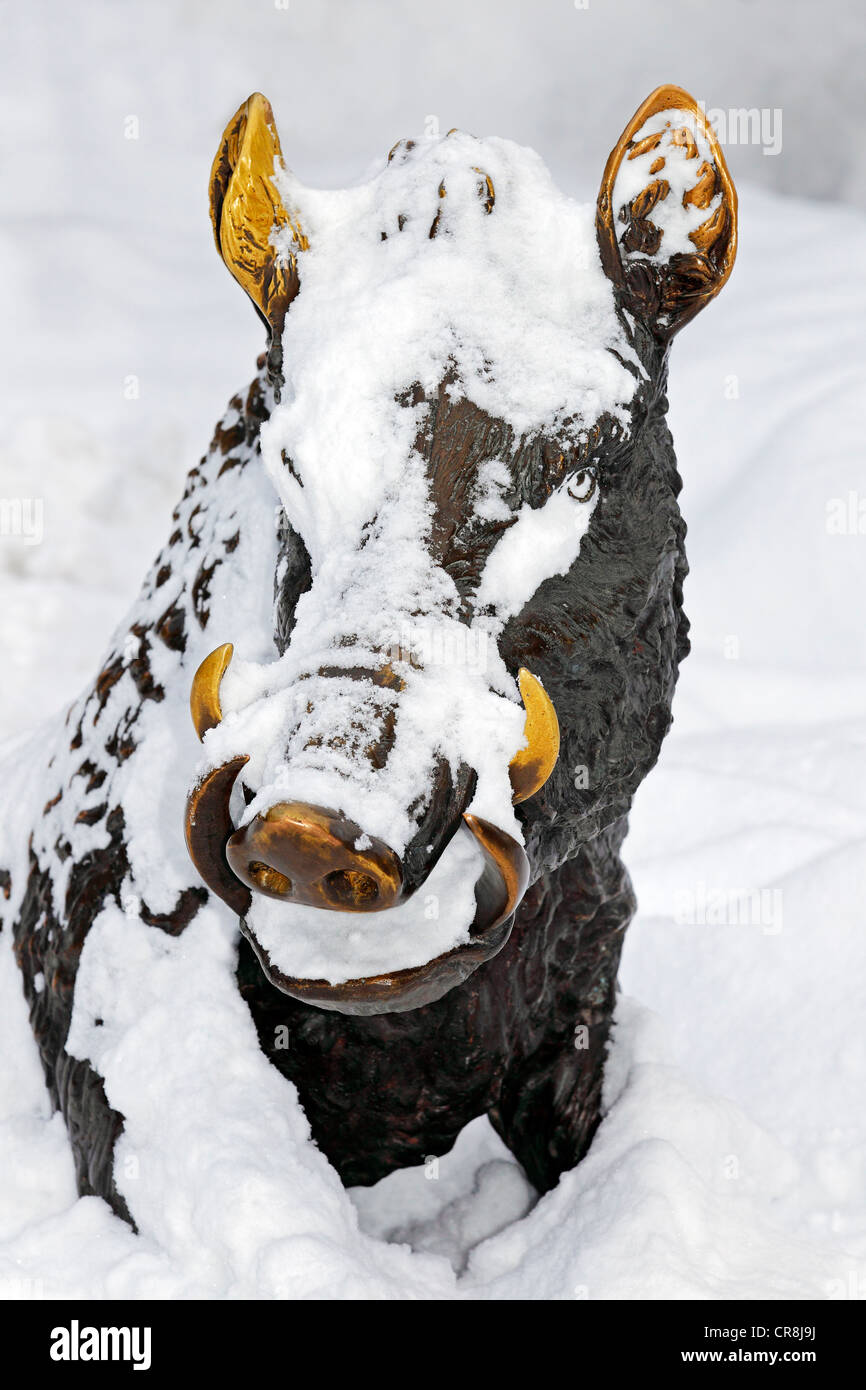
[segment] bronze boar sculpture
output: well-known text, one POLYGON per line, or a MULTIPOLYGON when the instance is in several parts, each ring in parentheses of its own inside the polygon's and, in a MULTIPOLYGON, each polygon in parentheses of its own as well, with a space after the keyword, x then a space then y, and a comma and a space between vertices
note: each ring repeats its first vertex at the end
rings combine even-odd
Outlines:
POLYGON ((371 184, 344 195, 304 192, 284 166, 270 104, 256 93, 228 124, 211 173, 210 204, 217 249, 265 323, 269 340, 250 388, 233 398, 174 515, 171 532, 93 684, 73 706, 40 775, 39 809, 0 880, 47 1085, 68 1126, 81 1194, 96 1193, 133 1220, 113 1173, 113 1148, 124 1126, 91 1059, 67 1047, 81 959, 93 924, 112 902, 151 932, 179 938, 207 902, 240 926, 236 978, 266 1055, 297 1087, 315 1139, 346 1185, 365 1184, 450 1149, 463 1125, 484 1113, 541 1192, 584 1154, 597 1124, 620 950, 636 902, 620 856, 631 800, 668 731, 678 666, 689 648, 681 594, 686 570, 677 467, 665 413, 669 342, 727 281, 736 253, 736 196, 714 132, 689 94, 668 85, 650 95, 627 126, 604 170, 595 216, 556 194, 527 222, 525 181, 548 177, 532 152, 459 134, 397 144, 371 184), (570 251, 571 226, 587 228, 584 250, 570 251), (205 760, 197 768, 187 701, 205 760))

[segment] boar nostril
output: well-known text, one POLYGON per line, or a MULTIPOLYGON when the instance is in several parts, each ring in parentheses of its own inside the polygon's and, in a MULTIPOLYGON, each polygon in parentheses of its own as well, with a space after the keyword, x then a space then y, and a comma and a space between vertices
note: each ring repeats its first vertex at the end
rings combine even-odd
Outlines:
POLYGON ((260 861, 251 861, 248 866, 248 872, 251 878, 260 889, 266 892, 283 896, 289 896, 292 891, 292 883, 289 878, 270 866, 260 861))
POLYGON ((328 897, 337 905, 349 907, 368 906, 377 900, 379 893, 379 885, 371 875, 362 872, 349 870, 337 870, 326 875, 322 882, 328 897))

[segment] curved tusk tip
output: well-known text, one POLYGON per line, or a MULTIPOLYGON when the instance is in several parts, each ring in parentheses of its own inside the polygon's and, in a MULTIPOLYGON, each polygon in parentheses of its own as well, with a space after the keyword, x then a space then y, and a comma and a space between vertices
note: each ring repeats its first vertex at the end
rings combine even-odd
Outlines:
POLYGON ((221 722, 220 684, 233 656, 233 643, 226 643, 211 652, 199 666, 193 679, 190 696, 190 710, 193 724, 200 741, 209 730, 221 722))
POLYGON ((502 922, 514 912, 522 899, 529 881, 529 862, 523 845, 495 824, 465 811, 462 820, 482 849, 487 865, 485 872, 476 888, 476 900, 480 909, 479 888, 490 898, 484 913, 486 931, 502 922))
POLYGON ((560 731, 555 708, 541 681, 526 668, 522 666, 518 673, 518 685, 526 711, 525 735, 527 745, 516 753, 509 768, 513 794, 513 802, 517 804, 528 799, 539 791, 550 777, 558 759, 560 748, 560 731))
POLYGON ((223 765, 209 771, 192 790, 187 801, 185 817, 185 837, 190 858, 203 881, 211 891, 225 902, 241 917, 249 910, 251 899, 250 890, 232 872, 225 856, 225 844, 234 827, 230 815, 230 800, 236 778, 249 759, 247 755, 240 755, 223 765))

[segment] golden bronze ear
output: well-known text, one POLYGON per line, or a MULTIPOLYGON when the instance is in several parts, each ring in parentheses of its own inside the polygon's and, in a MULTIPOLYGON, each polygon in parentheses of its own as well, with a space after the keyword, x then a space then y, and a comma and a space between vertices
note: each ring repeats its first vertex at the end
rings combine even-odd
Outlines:
POLYGON ((636 112, 607 161, 597 203, 596 230, 604 272, 621 293, 624 306, 665 339, 669 339, 719 292, 731 274, 737 250, 737 195, 715 133, 695 100, 681 88, 667 85, 657 88, 636 112), (707 217, 687 235, 695 250, 666 255, 663 231, 653 219, 653 212, 670 197, 679 197, 683 208, 707 209, 707 217), (643 178, 639 190, 626 197, 617 191, 618 178, 629 162, 638 161, 643 178), (673 157, 687 164, 686 187, 674 195, 666 173, 667 161, 673 157))
POLYGON ((210 212, 217 249, 232 274, 251 299, 270 329, 272 340, 280 337, 287 308, 298 291, 297 253, 309 246, 296 216, 286 209, 274 181, 275 168, 282 166, 282 154, 271 105, 261 93, 254 93, 244 102, 226 128, 212 167, 210 182, 210 212), (272 241, 275 232, 287 231, 286 243, 278 251, 272 241))
POLYGON ((513 795, 512 800, 516 804, 526 800, 537 793, 549 778, 558 760, 560 745, 560 732, 555 708, 540 681, 524 667, 518 673, 518 682, 526 713, 525 729, 526 745, 515 754, 509 769, 513 795))

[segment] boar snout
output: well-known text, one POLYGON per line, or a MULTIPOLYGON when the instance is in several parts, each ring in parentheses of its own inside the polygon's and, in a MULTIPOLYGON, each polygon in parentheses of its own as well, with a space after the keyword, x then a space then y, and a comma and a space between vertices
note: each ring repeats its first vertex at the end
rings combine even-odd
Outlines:
POLYGON ((382 911, 392 906, 401 894, 402 874, 399 858, 384 842, 364 834, 358 825, 335 811, 298 802, 280 802, 230 836, 226 846, 226 857, 235 875, 253 890, 277 899, 343 912, 382 911))

